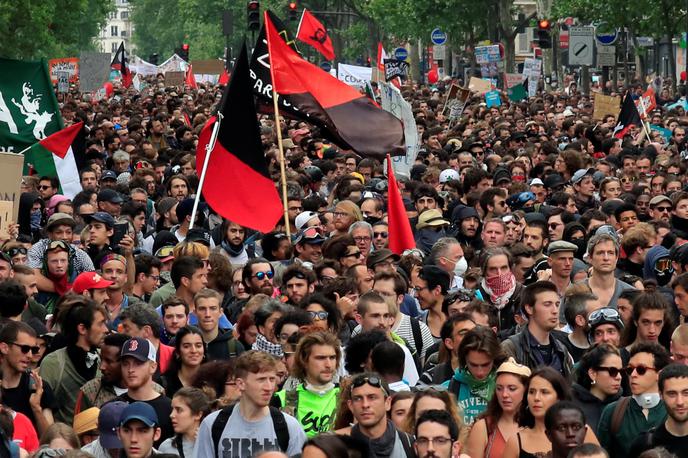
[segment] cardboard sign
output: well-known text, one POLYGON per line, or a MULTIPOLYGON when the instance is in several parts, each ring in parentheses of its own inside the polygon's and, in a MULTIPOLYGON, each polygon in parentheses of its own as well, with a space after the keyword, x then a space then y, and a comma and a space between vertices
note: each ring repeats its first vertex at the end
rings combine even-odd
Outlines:
POLYGON ((169 71, 165 73, 165 78, 164 83, 166 87, 174 86, 181 87, 184 85, 185 75, 183 71, 169 71))
POLYGON ((110 69, 111 57, 110 53, 82 52, 80 57, 79 80, 80 85, 79 89, 83 93, 96 91, 102 87, 104 83, 108 81, 110 73, 110 69))
POLYGON ((75 57, 70 58, 54 59, 48 60, 48 66, 52 84, 58 83, 58 72, 66 72, 70 83, 74 83, 78 80, 79 72, 79 59, 75 57))
POLYGON ((210 59, 206 60, 194 60, 190 62, 193 68, 194 74, 219 75, 223 73, 224 67, 224 62, 220 60, 216 59, 210 59))
POLYGON ((11 201, 0 201, 0 240, 6 240, 10 238, 9 229, 9 223, 14 220, 16 222, 13 215, 14 213, 14 203, 11 201))
POLYGON ((447 98, 443 108, 442 115, 449 109, 449 117, 450 121, 455 122, 461 115, 470 96, 470 90, 459 86, 453 83, 447 94, 447 98))
POLYGON ((611 115, 615 116, 617 119, 620 112, 621 98, 620 96, 608 96, 601 94, 595 93, 594 100, 593 120, 600 120, 604 118, 604 116, 611 115))
POLYGON ((24 158, 23 154, 17 154, 0 152, 0 201, 9 201, 13 202, 12 220, 17 222, 17 217, 19 206, 19 201, 21 193, 20 189, 22 176, 23 172, 24 158))
POLYGON ((474 77, 471 77, 469 81, 468 89, 472 92, 482 95, 488 92, 492 89, 492 85, 490 81, 474 77))

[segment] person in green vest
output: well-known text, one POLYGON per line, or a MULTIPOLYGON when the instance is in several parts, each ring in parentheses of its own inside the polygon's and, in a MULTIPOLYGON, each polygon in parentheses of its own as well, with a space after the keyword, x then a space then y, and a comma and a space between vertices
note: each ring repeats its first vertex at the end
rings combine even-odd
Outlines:
POLYGON ((326 331, 318 331, 307 334, 301 338, 296 348, 293 369, 293 375, 302 382, 294 389, 288 389, 277 392, 273 398, 272 405, 297 418, 308 438, 331 430, 334 423, 340 388, 333 381, 338 369, 341 356, 341 343, 335 335, 326 331))
POLYGON ((443 384, 455 396, 463 414, 463 420, 466 425, 470 425, 486 410, 487 406, 495 391, 496 385, 496 369, 506 358, 502 351, 498 340, 492 329, 485 327, 477 327, 467 332, 458 348, 458 356, 459 366, 451 379, 443 384))

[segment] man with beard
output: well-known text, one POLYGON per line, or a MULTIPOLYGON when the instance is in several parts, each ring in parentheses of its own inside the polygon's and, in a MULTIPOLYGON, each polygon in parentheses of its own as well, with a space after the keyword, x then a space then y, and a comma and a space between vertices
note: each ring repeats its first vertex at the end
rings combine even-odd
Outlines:
POLYGON ((106 312, 104 308, 86 297, 77 296, 66 301, 62 304, 62 310, 58 317, 62 333, 67 346, 48 354, 40 364, 40 375, 44 382, 51 387, 56 398, 60 400, 59 407, 53 413, 55 420, 72 425, 77 395, 82 386, 97 375, 99 356, 98 351, 108 330, 106 323, 106 312))
POLYGON ((282 289, 290 304, 297 306, 305 296, 313 293, 315 288, 316 278, 315 273, 311 270, 299 265, 292 265, 287 268, 282 275, 282 289))
POLYGON ((247 248, 243 245, 246 237, 246 229, 242 226, 234 222, 225 219, 220 227, 220 235, 222 238, 221 245, 213 250, 216 251, 228 257, 232 265, 242 265, 251 259, 255 257, 255 253, 252 247, 247 248))
POLYGON ((242 279, 251 296, 260 293, 270 296, 273 296, 274 292, 273 280, 274 274, 274 270, 271 264, 265 258, 254 258, 247 263, 243 268, 243 274, 242 279))
POLYGON ((308 437, 312 437, 316 435, 330 431, 334 422, 340 388, 333 381, 338 369, 341 356, 341 344, 335 335, 329 332, 319 331, 304 336, 299 342, 295 356, 292 372, 301 382, 296 388, 283 390, 276 393, 271 404, 296 418, 300 423, 308 437))
POLYGON ((96 272, 85 272, 78 275, 72 286, 72 290, 77 294, 83 295, 94 300, 97 304, 105 306, 109 299, 108 291, 108 287, 112 286, 113 282, 105 279, 96 272))
POLYGON ((461 448, 461 443, 458 441, 459 431, 458 425, 449 412, 442 410, 429 410, 423 412, 415 423, 415 439, 414 448, 418 458, 449 458, 458 456, 461 448))
POLYGON ((141 301, 125 294, 123 289, 127 281, 127 275, 129 260, 123 256, 117 254, 111 253, 102 258, 101 265, 101 270, 104 279, 110 281, 111 285, 107 287, 108 300, 104 303, 109 314, 108 327, 115 332, 120 322, 120 315, 123 310, 135 304, 142 303, 141 301))
POLYGON ((658 383, 661 397, 664 402, 668 415, 665 421, 654 430, 646 433, 637 438, 634 442, 629 455, 631 457, 637 457, 644 451, 657 447, 661 447, 681 458, 688 456, 688 395, 688 366, 681 364, 670 364, 660 372, 658 383))
POLYGON ((572 450, 584 442, 587 430, 585 415, 578 405, 570 401, 559 401, 547 410, 545 417, 545 433, 552 444, 552 449, 551 458, 567 458, 572 450))
POLYGON ((454 223, 457 227, 458 231, 456 235, 457 240, 462 244, 464 248, 469 246, 475 249, 479 249, 481 246, 481 242, 478 234, 480 227, 480 221, 479 216, 475 208, 463 206, 465 207, 457 207, 452 216, 454 223))

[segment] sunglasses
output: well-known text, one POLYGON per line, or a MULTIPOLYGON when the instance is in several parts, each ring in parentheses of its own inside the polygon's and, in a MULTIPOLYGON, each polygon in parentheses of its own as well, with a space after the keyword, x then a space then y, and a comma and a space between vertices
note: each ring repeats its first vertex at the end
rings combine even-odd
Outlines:
POLYGON ((329 315, 329 313, 325 311, 316 312, 312 311, 307 311, 308 315, 314 320, 322 321, 327 319, 329 315))
POLYGON ((646 374, 648 370, 658 371, 657 370, 657 369, 653 367, 649 367, 644 365, 632 366, 630 365, 623 369, 629 377, 630 376, 632 375, 634 371, 636 371, 638 375, 643 376, 646 374))
POLYGON ((555 230, 562 224, 558 223, 551 223, 549 224, 548 225, 549 229, 554 230, 555 230))
POLYGON ((323 232, 321 228, 316 226, 312 226, 303 230, 302 237, 306 239, 313 239, 322 238, 323 234, 323 232))
POLYGON ((374 232, 373 234, 374 238, 388 238, 388 232, 374 232))
POLYGON ((39 188, 37 189, 42 190, 47 190, 52 188, 51 186, 43 185, 37 187, 39 188))
POLYGON ((363 254, 362 253, 361 251, 357 251, 352 253, 343 255, 342 258, 359 257, 363 254))
POLYGON ((662 259, 658 259, 655 263, 655 270, 660 272, 668 270, 672 268, 672 262, 670 258, 660 258, 662 259))
POLYGON ((11 248, 5 251, 10 257, 14 257, 20 254, 22 255, 26 255, 28 250, 24 247, 14 247, 16 248, 11 248))
POLYGON ((598 322, 604 320, 616 320, 620 319, 620 315, 619 315, 618 311, 610 308, 603 308, 594 311, 590 314, 588 320, 591 325, 595 325, 598 322))
POLYGON ((622 183, 627 183, 636 181, 635 177, 622 177, 621 180, 622 183))
POLYGON ((663 207, 656 207, 656 210, 660 212, 663 212, 670 213, 672 209, 672 207, 667 207, 661 206, 663 207))
POLYGON ((598 366, 594 368, 598 371, 604 371, 608 373, 610 377, 615 378, 622 373, 622 369, 614 367, 613 367, 598 366))
POLYGON ((514 214, 509 214, 502 216, 502 221, 506 224, 507 224, 513 221, 516 224, 520 224, 521 220, 521 219, 518 215, 514 214))
POLYGON ((351 391, 356 388, 358 388, 366 384, 368 384, 374 387, 382 389, 386 395, 386 391, 382 384, 382 382, 380 378, 376 376, 359 376, 352 381, 351 387, 351 391))
POLYGON ((22 345, 18 344, 14 342, 10 342, 10 345, 16 346, 20 349, 21 353, 26 354, 30 352, 34 354, 38 354, 40 352, 40 348, 38 346, 22 345))
POLYGON ((256 280, 262 281, 267 277, 268 279, 272 279, 274 277, 274 273, 271 271, 268 271, 264 272, 259 272, 253 275, 252 276, 252 277, 258 279, 256 280))
POLYGON ((403 251, 402 256, 412 255, 417 257, 421 259, 421 261, 424 257, 424 253, 421 250, 417 249, 408 249, 403 251))

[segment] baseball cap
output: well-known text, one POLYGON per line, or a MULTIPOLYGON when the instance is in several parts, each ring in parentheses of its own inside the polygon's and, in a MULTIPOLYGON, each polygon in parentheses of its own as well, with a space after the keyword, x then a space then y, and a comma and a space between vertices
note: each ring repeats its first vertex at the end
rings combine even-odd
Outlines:
POLYGON ((493 183, 496 185, 503 181, 512 181, 511 174, 507 169, 503 168, 499 168, 494 172, 493 179, 493 183))
POLYGON ((76 224, 72 216, 68 214, 59 212, 51 215, 47 222, 46 227, 48 231, 54 226, 61 225, 68 225, 73 228, 74 228, 76 224))
POLYGON ((529 182, 530 186, 544 186, 544 182, 539 178, 534 178, 529 182))
POLYGON ((122 358, 128 356, 132 357, 142 362, 150 361, 155 362, 156 360, 156 351, 154 345, 149 340, 141 338, 135 337, 125 342, 122 348, 120 356, 122 358))
POLYGON ((590 176, 594 175, 596 169, 592 168, 587 168, 589 169, 581 169, 577 170, 571 179, 572 184, 577 184, 586 176, 590 175, 590 176))
POLYGON ((100 443, 104 449, 121 449, 123 446, 117 434, 117 429, 121 415, 124 410, 128 405, 125 401, 111 401, 101 406, 98 418, 98 428, 100 433, 99 440, 100 443))
POLYGON ((206 230, 201 228, 193 228, 188 231, 185 241, 190 242, 198 242, 203 244, 209 248, 211 244, 211 237, 210 233, 206 230))
POLYGON ((75 293, 80 294, 87 290, 96 289, 103 289, 113 284, 113 282, 105 279, 96 272, 83 272, 77 276, 73 284, 72 289, 75 293))
POLYGON ((295 225, 297 230, 303 229, 309 221, 313 218, 318 216, 317 212, 309 211, 305 211, 300 213, 299 213, 295 219, 295 225))
POLYGON ((384 248, 379 250, 374 251, 368 256, 367 261, 367 267, 372 268, 376 265, 387 260, 388 259, 392 258, 394 262, 398 262, 400 260, 400 256, 394 253, 388 249, 384 248))
POLYGON ((456 170, 452 169, 445 169, 440 173, 439 178, 439 183, 445 183, 451 180, 459 180, 460 177, 458 172, 456 170))
POLYGON ((551 189, 553 190, 565 184, 565 181, 561 175, 557 173, 553 173, 546 176, 543 182, 546 189, 551 189))
POLYGON ((650 207, 654 207, 662 202, 667 202, 673 206, 673 204, 670 198, 665 195, 657 195, 650 200, 649 205, 650 207))
POLYGON ((181 224, 186 217, 191 215, 193 209, 194 199, 192 198, 187 198, 182 201, 177 205, 176 210, 176 215, 181 224))
POLYGON ((73 428, 76 434, 80 435, 89 431, 96 430, 98 429, 98 420, 100 409, 96 407, 92 407, 78 413, 74 418, 73 423, 73 428))
POLYGON ((325 243, 326 239, 323 235, 321 229, 317 227, 308 227, 299 232, 293 244, 320 244, 325 243))
POLYGON ((124 200, 120 194, 116 191, 112 189, 104 189, 98 193, 97 200, 99 202, 108 202, 116 204, 120 204, 124 202, 124 200))
POLYGON ((150 427, 155 426, 159 424, 158 416, 154 408, 146 402, 138 401, 130 404, 123 410, 119 418, 118 426, 122 426, 132 420, 138 420, 150 427))
POLYGON ((110 228, 114 227, 115 221, 113 217, 109 213, 105 212, 97 212, 87 216, 86 221, 89 225, 93 222, 99 222, 104 224, 110 228))
POLYGON ((101 175, 101 176, 100 180, 103 181, 107 179, 112 180, 117 180, 117 174, 113 171, 109 170, 105 170, 101 175))
POLYGON ((157 249, 154 254, 160 261, 164 263, 175 258, 174 251, 175 245, 164 245, 157 249))

